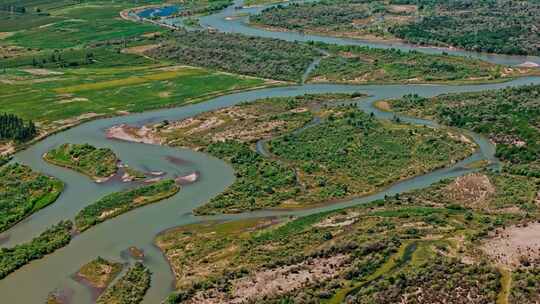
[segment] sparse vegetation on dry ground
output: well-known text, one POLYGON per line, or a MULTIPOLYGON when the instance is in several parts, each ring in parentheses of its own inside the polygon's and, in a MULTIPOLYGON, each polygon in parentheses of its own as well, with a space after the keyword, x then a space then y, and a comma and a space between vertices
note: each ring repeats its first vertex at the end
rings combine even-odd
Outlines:
POLYGON ((137 304, 141 302, 151 283, 151 274, 148 268, 138 261, 116 282, 103 293, 98 299, 96 303, 101 304, 119 303, 126 304, 137 304))
MULTIPOLYGON (((155 241, 168 258, 176 277, 178 291, 169 298, 169 303, 214 303, 235 302, 280 303, 341 303, 345 298, 352 303, 395 303, 404 297, 415 303, 432 303, 444 300, 448 303, 460 303, 465 296, 473 303, 494 303, 501 288, 499 272, 477 248, 490 231, 522 221, 527 221, 527 215, 482 208, 470 208, 468 197, 455 197, 453 180, 446 180, 425 189, 403 194, 357 207, 321 213, 299 218, 270 218, 243 220, 222 223, 212 222, 185 226, 165 231, 155 241)), ((487 198, 488 205, 499 200, 511 198, 512 194, 497 190, 487 198)))
POLYGON ((55 178, 47 176, 34 171, 27 166, 15 163, 11 164, 0 166, 0 232, 5 231, 20 221, 43 208, 55 202, 63 189, 63 183, 55 178))
POLYGON ((172 180, 163 180, 152 184, 140 186, 136 188, 114 193, 107 195, 96 202, 87 206, 78 213, 75 218, 76 229, 81 232, 109 219, 129 211, 133 209, 165 199, 177 193, 181 188, 172 180))
POLYGON ((97 181, 109 178, 117 173, 119 160, 116 155, 111 149, 105 148, 98 148, 88 144, 70 144, 66 143, 48 152, 43 156, 45 160, 53 164, 72 169, 88 176, 97 181))

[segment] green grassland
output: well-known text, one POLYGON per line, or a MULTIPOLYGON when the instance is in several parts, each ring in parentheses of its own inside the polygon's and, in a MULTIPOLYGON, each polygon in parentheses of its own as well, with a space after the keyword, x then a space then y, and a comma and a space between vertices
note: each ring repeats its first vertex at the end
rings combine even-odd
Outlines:
MULTIPOLYGON (((8 74, 0 75, 6 81, 0 82, 0 97, 3 101, 3 110, 37 122, 45 129, 53 129, 75 123, 88 117, 116 115, 126 112, 138 112, 156 108, 177 106, 192 101, 203 100, 223 93, 265 85, 262 80, 215 72, 197 68, 179 67, 168 68, 163 65, 135 64, 131 66, 103 67, 87 67, 51 70, 50 75, 34 75, 22 69, 8 70, 8 74)), ((131 64, 128 58, 126 65, 131 64)))
POLYGON ((2 31, 19 30, 15 34, 4 40, 3 42, 26 47, 45 49, 56 49, 72 47, 80 47, 91 42, 113 39, 123 39, 151 32, 162 31, 159 27, 150 24, 134 23, 130 21, 121 19, 119 13, 126 8, 132 7, 137 3, 126 1, 113 2, 103 1, 93 1, 82 3, 78 3, 74 1, 66 1, 65 4, 48 10, 48 16, 37 15, 30 13, 21 15, 11 21, 7 15, 0 19, 0 24, 6 22, 12 24, 24 24, 24 28, 8 26, 2 31), (29 23, 25 23, 28 18, 29 23))
POLYGON ((104 292, 97 300, 97 304, 121 303, 132 304, 137 304, 142 301, 146 292, 150 286, 151 280, 151 274, 148 268, 138 261, 137 263, 130 268, 123 276, 104 292))
POLYGON ((172 180, 163 180, 152 184, 136 187, 136 188, 110 194, 102 198, 96 202, 86 207, 77 214, 75 219, 76 228, 81 232, 93 226, 129 211, 133 209, 165 199, 177 193, 181 188, 172 180))
POLYGON ((63 183, 55 178, 44 175, 34 171, 25 165, 14 163, 0 167, 0 232, 5 231, 20 221, 37 211, 53 203, 61 193, 63 189, 63 183))
MULTIPOLYGON (((166 255, 176 276, 178 291, 169 297, 168 303, 188 303, 205 299, 241 299, 248 291, 265 282, 265 272, 278 287, 266 285, 270 292, 264 289, 250 299, 261 303, 295 303, 300 300, 306 303, 341 303, 346 297, 348 303, 397 303, 403 295, 414 303, 431 303, 446 300, 450 303, 459 303, 466 294, 475 303, 493 303, 501 289, 499 271, 476 249, 482 238, 495 228, 525 220, 525 215, 467 208, 464 200, 442 201, 438 198, 451 196, 453 180, 445 180, 426 189, 403 194, 357 207, 321 213, 299 218, 268 218, 223 222, 210 222, 185 226, 166 231, 157 237, 156 243, 166 255), (303 271, 308 268, 304 283, 294 289, 296 274, 303 271), (326 277, 315 277, 321 267, 329 273, 336 271, 334 275, 326 277), (342 256, 346 257, 343 263, 328 262, 342 256), (462 263, 465 256, 472 258, 474 263, 462 263)), ((498 194, 489 199, 498 200, 498 194)))
POLYGON ((462 142, 449 130, 440 130, 403 124, 396 122, 380 121, 351 106, 335 106, 341 102, 354 102, 355 96, 344 94, 326 95, 322 94, 288 98, 272 98, 202 114, 191 119, 154 126, 156 132, 168 145, 188 147, 202 150, 227 161, 234 167, 237 180, 230 188, 195 211, 200 214, 207 214, 223 212, 236 212, 264 208, 296 208, 369 194, 396 181, 433 170, 470 155, 475 146, 462 142), (265 157, 255 151, 255 142, 265 140, 271 157, 265 157), (315 118, 321 122, 300 130, 315 118))
POLYGON ((489 63, 476 59, 457 56, 443 55, 430 55, 414 51, 407 52, 396 49, 376 49, 367 47, 330 45, 315 43, 315 46, 329 51, 330 55, 323 58, 318 66, 309 76, 308 81, 315 82, 352 83, 397 83, 456 82, 454 83, 500 81, 526 75, 540 74, 537 69, 513 68, 489 63))
POLYGON ((497 156, 506 162, 506 169, 510 172, 526 176, 540 177, 540 132, 538 128, 540 121, 540 85, 530 85, 520 87, 474 93, 456 94, 449 94, 427 99, 414 95, 410 95, 400 99, 391 101, 391 105, 397 111, 404 112, 414 115, 432 117, 444 124, 469 129, 487 136, 497 144, 496 149, 497 156))
POLYGON ((47 161, 53 164, 72 169, 90 177, 95 180, 99 180, 108 178, 117 173, 118 167, 118 158, 111 149, 105 148, 97 148, 88 144, 64 144, 59 147, 51 150, 42 157, 47 161))

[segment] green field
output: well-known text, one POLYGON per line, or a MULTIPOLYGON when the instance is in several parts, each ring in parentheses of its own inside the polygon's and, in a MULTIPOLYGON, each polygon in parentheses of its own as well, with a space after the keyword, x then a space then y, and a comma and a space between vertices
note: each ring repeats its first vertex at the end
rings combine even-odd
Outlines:
POLYGON ((105 68, 84 67, 69 69, 53 69, 44 71, 45 75, 35 75, 33 70, 21 69, 9 69, 7 74, 0 75, 0 97, 3 101, 3 111, 16 114, 26 119, 32 119, 43 127, 52 129, 97 116, 121 114, 125 111, 136 112, 165 107, 177 106, 232 91, 245 89, 266 84, 263 80, 209 71, 204 69, 184 67, 171 67, 146 64, 140 65, 105 68))
POLYGON ((19 30, 16 34, 4 40, 3 42, 31 48, 50 49, 58 49, 72 47, 80 47, 88 43, 112 39, 123 39, 151 32, 162 31, 158 26, 148 24, 136 23, 121 19, 119 14, 122 10, 134 6, 135 2, 122 1, 118 2, 98 1, 91 1, 86 3, 66 2, 66 5, 60 6, 47 10, 48 16, 41 16, 31 13, 24 14, 14 17, 0 15, 0 24, 5 23, 5 31, 19 30))

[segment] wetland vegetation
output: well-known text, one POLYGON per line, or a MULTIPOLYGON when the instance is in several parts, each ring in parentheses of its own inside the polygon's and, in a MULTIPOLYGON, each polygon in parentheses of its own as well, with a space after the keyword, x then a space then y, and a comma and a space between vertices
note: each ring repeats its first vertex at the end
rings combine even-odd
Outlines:
POLYGON ((55 202, 63 189, 63 183, 55 178, 47 176, 33 170, 29 167, 18 163, 12 163, 0 167, 0 232, 4 232, 25 218, 45 207, 55 202))
POLYGON ((143 298, 151 283, 151 274, 148 268, 139 262, 136 262, 123 276, 104 292, 97 300, 96 304, 122 303, 123 304, 137 304, 142 302, 143 298))
MULTIPOLYGON (((492 91, 444 95, 428 98, 413 94, 379 104, 382 108, 438 121, 442 128, 412 125, 398 119, 382 120, 357 108, 365 93, 310 95, 268 98, 209 111, 177 121, 166 120, 139 128, 147 120, 116 126, 127 138, 202 151, 231 164, 236 178, 230 187, 193 211, 198 216, 266 209, 290 210, 313 207, 375 193, 403 179, 414 177, 455 163, 471 155, 477 147, 461 128, 483 134, 496 144, 496 156, 503 161, 503 171, 489 170, 485 160, 465 166, 475 172, 353 207, 302 216, 283 216, 200 222, 163 231, 154 240, 173 270, 175 291, 164 303, 250 303, 273 304, 298 303, 486 303, 535 303, 540 301, 540 223, 540 121, 538 84, 492 91)), ((55 201, 64 187, 60 181, 13 162, 6 156, 24 143, 95 118, 186 105, 228 93, 290 83, 452 83, 500 82, 521 76, 540 75, 529 62, 521 67, 497 65, 470 58, 364 47, 297 42, 204 30, 168 30, 157 25, 160 18, 149 13, 143 23, 133 13, 158 10, 165 4, 158 0, 20 0, 0 0, 0 144, 0 232, 17 239, 19 231, 9 235, 12 226, 55 201)), ((271 7, 250 18, 252 24, 274 30, 289 30, 333 36, 407 42, 498 53, 539 55, 539 3, 535 0, 518 1, 418 0, 323 0, 271 7)), ((174 180, 157 177, 123 191, 111 193, 83 207, 73 221, 62 221, 28 242, 0 249, 0 279, 31 262, 69 244, 75 227, 78 233, 133 209, 171 197, 181 189, 174 180)), ((131 233, 126 253, 138 261, 119 277, 124 265, 98 257, 82 266, 74 276, 100 292, 97 303, 141 304, 151 283, 150 269, 139 261, 147 260, 159 268, 156 251, 144 246, 132 230, 119 227, 131 233)), ((118 159, 112 150, 84 144, 64 144, 44 155, 46 160, 101 180, 118 172, 118 159)), ((186 24, 198 24, 198 17, 231 6, 232 0, 172 0, 165 5, 178 5, 173 17, 188 17, 186 24)), ((65 259, 70 274, 51 273, 44 281, 23 270, 17 282, 61 285, 83 262, 71 265, 72 257, 65 259)), ((125 180, 144 179, 147 174, 124 166, 125 180)), ((106 239, 112 243, 95 243, 108 257, 120 239, 106 239)), ((47 303, 64 303, 64 294, 53 292, 47 303)), ((85 243, 58 253, 71 254, 95 244, 85 243)), ((145 301, 155 303, 161 291, 151 291, 145 301)), ((267 3, 275 0, 247 0, 244 5, 267 3)), ((163 282, 166 271, 154 274, 163 282)), ((184 222, 182 215, 168 226, 184 222)))
POLYGON ((432 117, 444 124, 461 128, 466 128, 485 135, 497 144, 496 149, 497 156, 506 162, 506 170, 519 175, 540 177, 540 132, 538 127, 540 123, 540 86, 536 85, 521 86, 521 87, 462 94, 449 94, 431 98, 423 98, 416 95, 410 95, 400 99, 391 101, 392 108, 398 111, 418 116, 432 117))
POLYGON ((46 230, 37 237, 27 243, 20 244, 10 248, 0 248, 0 279, 2 279, 19 268, 27 264, 33 260, 39 259, 67 245, 71 240, 71 231, 73 225, 71 221, 62 221, 46 230))
POLYGON ((90 177, 97 181, 105 180, 115 174, 118 169, 118 163, 119 161, 116 155, 111 149, 105 148, 98 148, 88 144, 70 144, 66 143, 56 148, 51 150, 44 155, 45 160, 53 164, 72 169, 90 177))
POLYGON ((174 181, 167 179, 147 185, 139 186, 135 188, 107 195, 96 202, 87 206, 76 215, 75 220, 76 229, 81 232, 90 228, 95 225, 136 208, 165 199, 177 193, 181 189, 174 181))
POLYGON ((488 63, 477 59, 444 54, 440 55, 430 55, 416 51, 402 51, 398 49, 380 49, 358 46, 343 46, 313 43, 316 47, 328 51, 329 55, 324 57, 319 64, 309 75, 308 82, 349 83, 353 84, 372 83, 426 83, 430 82, 447 83, 470 83, 502 81, 515 77, 526 75, 536 75, 540 74, 537 69, 510 67, 488 63))
POLYGON ((441 130, 404 124, 397 121, 380 121, 354 107, 355 99, 364 95, 329 94, 325 95, 310 95, 288 98, 272 98, 210 112, 181 121, 155 125, 153 130, 170 145, 201 149, 232 164, 237 179, 230 188, 195 211, 199 214, 210 214, 222 212, 236 212, 270 207, 289 208, 304 207, 371 193, 396 181, 427 172, 464 158, 472 153, 475 147, 464 137, 450 130, 441 130), (256 152, 255 143, 263 139, 272 157, 265 157, 256 152), (319 121, 310 127, 300 128, 314 120, 319 121), (352 107, 340 103, 353 103, 352 107))

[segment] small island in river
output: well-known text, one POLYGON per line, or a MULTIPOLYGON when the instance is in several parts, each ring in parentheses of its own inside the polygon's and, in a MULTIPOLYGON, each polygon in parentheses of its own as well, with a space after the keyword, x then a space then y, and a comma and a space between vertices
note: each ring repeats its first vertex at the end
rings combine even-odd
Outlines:
POLYGON ((46 161, 56 165, 72 169, 83 174, 88 176, 98 183, 103 182, 115 175, 118 169, 118 158, 112 150, 107 148, 97 148, 88 144, 72 144, 66 143, 46 153, 43 157, 46 161))

